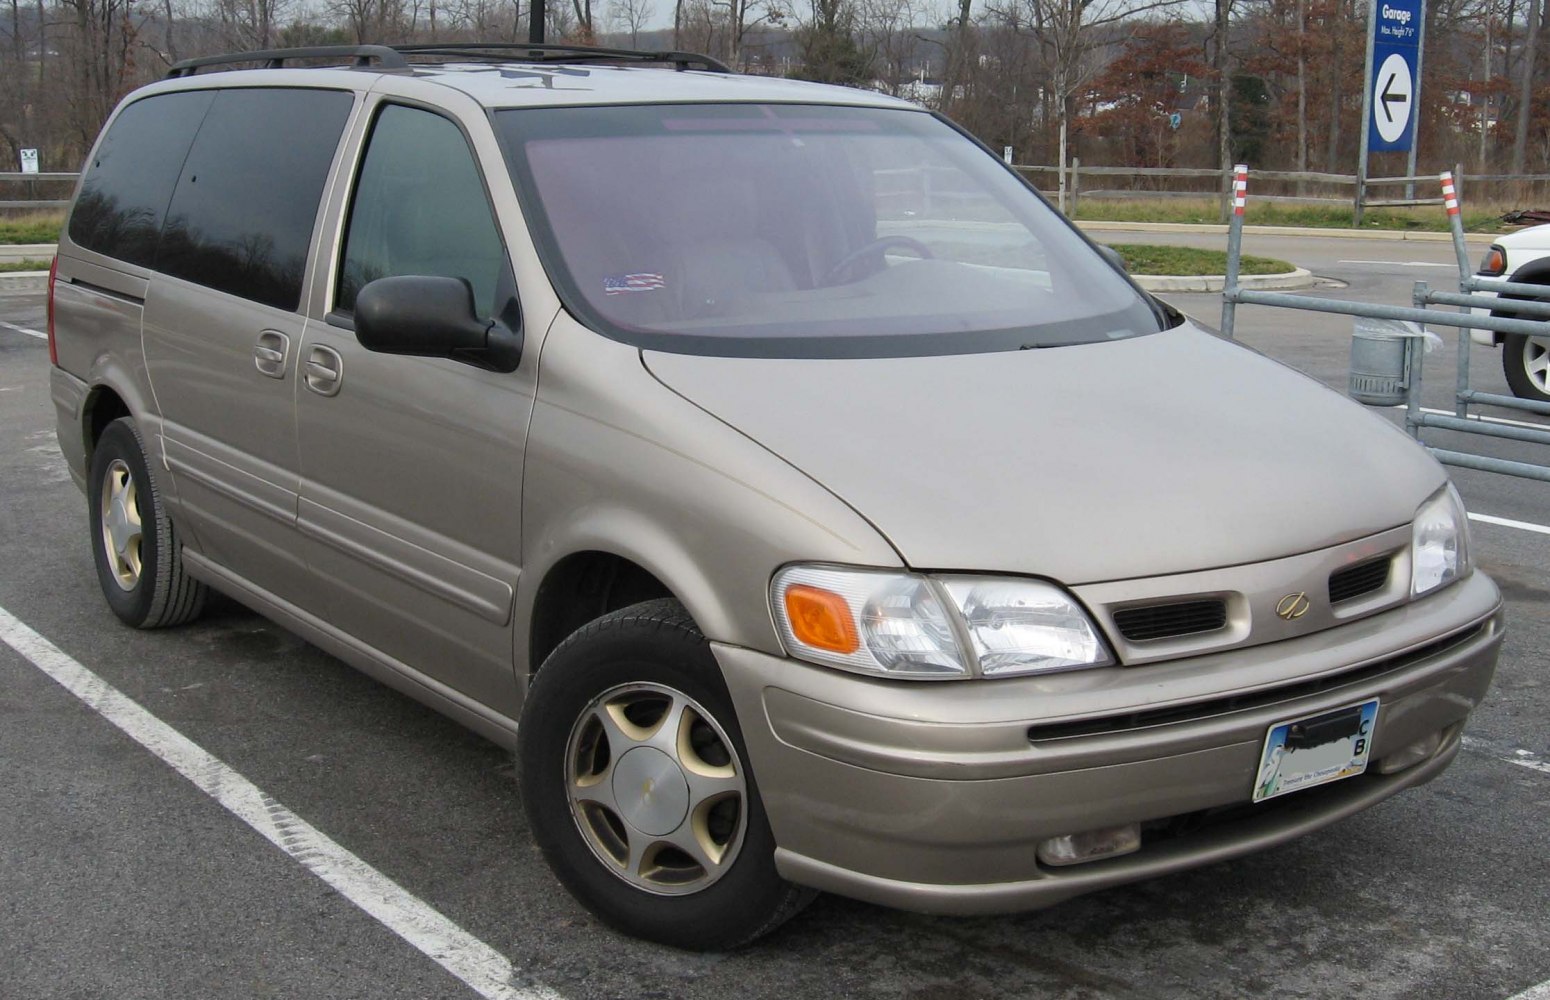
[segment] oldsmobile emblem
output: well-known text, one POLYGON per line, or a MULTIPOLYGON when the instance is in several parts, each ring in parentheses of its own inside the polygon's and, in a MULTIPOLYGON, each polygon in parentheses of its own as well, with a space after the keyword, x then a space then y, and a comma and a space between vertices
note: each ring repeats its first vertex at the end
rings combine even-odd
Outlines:
POLYGON ((1284 596, 1278 603, 1275 610, 1278 616, 1288 621, 1293 621, 1300 618, 1310 610, 1311 605, 1304 591, 1284 596))

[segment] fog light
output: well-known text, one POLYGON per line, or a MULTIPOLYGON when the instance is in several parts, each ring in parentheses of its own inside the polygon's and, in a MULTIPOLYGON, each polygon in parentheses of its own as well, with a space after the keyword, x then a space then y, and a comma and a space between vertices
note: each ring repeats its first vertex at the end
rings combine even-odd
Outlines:
POLYGON ((1141 843, 1140 824, 1124 825, 1046 839, 1039 844, 1037 851, 1038 860, 1046 865, 1065 866, 1129 854, 1139 850, 1141 843))
POLYGON ((1383 758, 1377 765, 1377 773, 1385 775, 1392 774, 1406 769, 1432 757, 1440 747, 1443 737, 1443 731, 1438 731, 1383 758))

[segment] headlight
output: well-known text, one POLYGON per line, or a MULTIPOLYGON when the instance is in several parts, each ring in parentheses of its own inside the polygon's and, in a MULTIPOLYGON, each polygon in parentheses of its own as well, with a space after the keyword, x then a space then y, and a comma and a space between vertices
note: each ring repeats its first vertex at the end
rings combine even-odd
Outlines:
POLYGON ((1507 266, 1505 251, 1499 245, 1492 245, 1486 253, 1482 261, 1478 274, 1484 276, 1499 276, 1506 272, 1507 266))
POLYGON ((808 661, 881 676, 923 679, 953 679, 975 676, 998 677, 1050 672, 1113 664, 1111 653, 1085 612, 1062 589, 1040 581, 1008 577, 928 577, 914 574, 797 565, 782 570, 772 583, 773 612, 788 651, 808 661))
POLYGON ((1450 484, 1421 506, 1413 520, 1411 559, 1412 569, 1411 596, 1416 597, 1464 577, 1470 571, 1468 525, 1464 506, 1455 488, 1450 484))

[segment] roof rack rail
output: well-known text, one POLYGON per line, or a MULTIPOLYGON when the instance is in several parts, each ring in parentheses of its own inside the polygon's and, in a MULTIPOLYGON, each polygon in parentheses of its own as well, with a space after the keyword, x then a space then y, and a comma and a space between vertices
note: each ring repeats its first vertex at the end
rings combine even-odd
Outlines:
POLYGON ((593 61, 628 61, 671 64, 680 70, 697 69, 721 73, 733 73, 732 69, 724 63, 708 55, 679 51, 650 51, 563 44, 537 43, 427 43, 391 46, 395 51, 404 55, 456 57, 473 61, 562 62, 593 61))
POLYGON ((382 69, 406 69, 408 64, 403 55, 392 47, 373 44, 306 47, 240 52, 183 60, 173 65, 166 74, 167 78, 177 78, 195 75, 202 68, 227 64, 257 62, 271 69, 282 68, 288 60, 328 58, 332 59, 351 58, 355 67, 368 67, 374 59, 382 69))

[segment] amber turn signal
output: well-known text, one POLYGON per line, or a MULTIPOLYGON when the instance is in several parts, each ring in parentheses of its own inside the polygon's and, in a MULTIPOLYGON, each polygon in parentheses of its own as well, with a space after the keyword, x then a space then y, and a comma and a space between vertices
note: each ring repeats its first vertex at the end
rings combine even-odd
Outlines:
POLYGON ((842 596, 829 590, 798 584, 787 588, 785 594, 785 607, 793 634, 801 642, 815 648, 842 654, 851 654, 859 648, 859 639, 848 604, 842 596))

